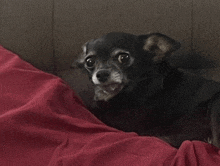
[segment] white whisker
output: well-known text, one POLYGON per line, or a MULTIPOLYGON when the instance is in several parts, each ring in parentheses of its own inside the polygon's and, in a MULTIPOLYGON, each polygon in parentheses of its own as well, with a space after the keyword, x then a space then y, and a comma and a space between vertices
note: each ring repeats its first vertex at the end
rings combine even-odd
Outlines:
POLYGON ((120 73, 118 72, 112 72, 111 75, 111 79, 113 82, 122 83, 122 77, 120 73))

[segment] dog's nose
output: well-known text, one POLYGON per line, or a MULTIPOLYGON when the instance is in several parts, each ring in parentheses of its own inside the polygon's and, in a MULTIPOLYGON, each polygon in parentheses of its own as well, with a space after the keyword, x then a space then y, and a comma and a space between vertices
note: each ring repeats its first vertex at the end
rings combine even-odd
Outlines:
POLYGON ((96 76, 99 81, 103 83, 107 81, 110 75, 110 72, 106 70, 100 70, 102 71, 97 72, 96 76))

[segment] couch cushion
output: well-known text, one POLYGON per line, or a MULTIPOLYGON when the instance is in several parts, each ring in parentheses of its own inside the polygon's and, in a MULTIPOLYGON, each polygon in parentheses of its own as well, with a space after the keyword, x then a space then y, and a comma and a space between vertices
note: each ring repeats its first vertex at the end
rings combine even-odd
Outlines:
POLYGON ((25 1, 21 0, 11 1, 4 1, 0 0, 0 44, 18 54, 25 60, 29 62, 33 65, 42 70, 50 72, 54 71, 53 46, 52 40, 53 40, 52 18, 53 6, 53 0, 41 1, 25 1))

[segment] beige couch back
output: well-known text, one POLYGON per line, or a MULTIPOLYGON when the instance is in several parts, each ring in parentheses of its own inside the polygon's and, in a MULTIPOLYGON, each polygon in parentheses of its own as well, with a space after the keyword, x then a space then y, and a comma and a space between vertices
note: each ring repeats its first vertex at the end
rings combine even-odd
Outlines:
MULTIPOLYGON (((81 45, 90 39, 99 37, 106 33, 113 31, 120 31, 137 34, 145 34, 151 32, 160 32, 182 42, 182 49, 179 53, 196 51, 205 56, 213 59, 219 64, 220 58, 219 54, 220 50, 220 0, 186 0, 182 1, 168 0, 104 0, 15 0, 0 0, 0 44, 6 48, 18 54, 24 59, 40 69, 60 76, 68 82, 79 94, 84 100, 89 102, 92 98, 92 94, 88 95, 88 91, 92 93, 87 77, 76 70, 69 70, 70 65, 81 51, 81 45)), ((216 73, 220 74, 220 71, 211 70, 207 72, 202 70, 202 74, 220 81, 220 77, 216 77, 216 73)))
POLYGON ((0 44, 18 54, 23 58, 42 70, 50 72, 57 72, 69 69, 70 64, 81 51, 81 45, 91 38, 95 38, 112 31, 122 31, 137 34, 144 34, 150 32, 160 32, 170 36, 175 39, 181 41, 185 50, 191 50, 202 51, 219 61, 220 43, 220 17, 219 13, 220 9, 220 0, 186 0, 182 1, 164 0, 144 0, 146 1, 126 0, 119 1, 117 0, 71 0, 18 0, 14 1, 0 0, 0 44))

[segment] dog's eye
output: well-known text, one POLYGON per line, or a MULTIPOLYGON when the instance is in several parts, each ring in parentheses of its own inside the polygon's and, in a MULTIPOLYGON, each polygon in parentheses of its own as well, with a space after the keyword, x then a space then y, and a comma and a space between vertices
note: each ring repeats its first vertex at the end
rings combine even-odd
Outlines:
POLYGON ((130 58, 129 54, 125 53, 122 53, 118 55, 118 61, 123 64, 125 64, 129 62, 130 58))
POLYGON ((86 66, 90 68, 94 67, 95 61, 95 57, 90 57, 86 58, 86 59, 85 63, 86 61, 86 66))

